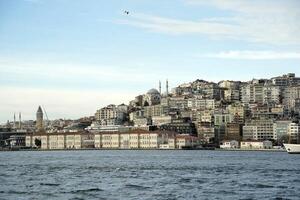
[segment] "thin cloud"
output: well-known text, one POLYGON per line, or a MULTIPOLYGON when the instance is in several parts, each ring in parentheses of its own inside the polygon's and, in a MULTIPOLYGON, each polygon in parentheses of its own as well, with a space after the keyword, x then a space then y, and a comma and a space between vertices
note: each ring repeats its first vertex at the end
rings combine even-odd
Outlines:
MULTIPOLYGON (((134 14, 128 17, 128 19, 117 20, 116 23, 128 25, 144 29, 150 31, 175 35, 192 34, 206 35, 210 38, 243 40, 253 42, 273 44, 288 44, 300 44, 300 23, 298 19, 300 18, 300 3, 296 1, 279 1, 275 4, 274 1, 230 1, 223 1, 219 0, 213 1, 187 0, 187 4, 206 5, 212 6, 218 9, 232 12, 230 17, 219 16, 210 18, 204 18, 192 20, 184 20, 159 16, 140 14, 134 14)), ((201 8, 199 5, 199 12, 201 8)))
POLYGON ((300 59, 300 53, 294 52, 284 52, 264 51, 224 51, 226 52, 213 53, 201 55, 200 57, 209 58, 231 59, 237 59, 256 60, 265 60, 292 59, 300 59))
POLYGON ((128 102, 136 96, 135 92, 121 91, 116 92, 108 89, 106 90, 93 90, 83 91, 64 89, 47 89, 16 87, 0 86, 0 90, 4 95, 0 100, 0 104, 5 106, 0 106, 0 121, 12 120, 14 111, 15 113, 22 112, 23 120, 35 119, 35 115, 38 105, 43 105, 47 111, 49 119, 66 118, 77 118, 85 116, 90 116, 94 114, 96 110, 111 103, 118 104, 124 103, 128 104, 128 102))

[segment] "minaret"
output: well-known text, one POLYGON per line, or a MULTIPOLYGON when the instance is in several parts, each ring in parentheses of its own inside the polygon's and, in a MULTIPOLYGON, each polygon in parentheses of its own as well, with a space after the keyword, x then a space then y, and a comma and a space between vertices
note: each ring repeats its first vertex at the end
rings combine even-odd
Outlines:
POLYGON ((166 81, 166 95, 167 97, 169 93, 168 88, 168 78, 166 81))
POLYGON ((21 112, 19 112, 19 129, 21 129, 21 112))
POLYGON ((15 130, 16 126, 16 117, 14 112, 14 120, 13 127, 15 130))
POLYGON ((161 81, 159 81, 159 92, 161 96, 161 81))
POLYGON ((43 128, 43 112, 40 106, 39 105, 36 115, 36 127, 37 131, 42 130, 43 128))

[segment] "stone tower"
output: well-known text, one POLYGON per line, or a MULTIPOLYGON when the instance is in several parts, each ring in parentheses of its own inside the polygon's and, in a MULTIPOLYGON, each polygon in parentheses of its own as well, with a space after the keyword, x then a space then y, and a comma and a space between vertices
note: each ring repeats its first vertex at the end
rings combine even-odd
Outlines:
POLYGON ((36 114, 36 129, 38 130, 42 130, 43 128, 43 112, 41 108, 41 106, 39 106, 36 114))

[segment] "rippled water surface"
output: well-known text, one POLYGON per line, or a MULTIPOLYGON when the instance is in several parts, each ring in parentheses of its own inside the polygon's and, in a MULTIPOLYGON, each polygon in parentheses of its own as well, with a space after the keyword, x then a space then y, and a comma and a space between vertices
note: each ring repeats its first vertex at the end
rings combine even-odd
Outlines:
POLYGON ((218 151, 132 151, 125 150, 121 151, 93 150, 89 151, 38 151, 0 152, 0 199, 300 199, 300 155, 290 155, 284 152, 240 152, 218 151))

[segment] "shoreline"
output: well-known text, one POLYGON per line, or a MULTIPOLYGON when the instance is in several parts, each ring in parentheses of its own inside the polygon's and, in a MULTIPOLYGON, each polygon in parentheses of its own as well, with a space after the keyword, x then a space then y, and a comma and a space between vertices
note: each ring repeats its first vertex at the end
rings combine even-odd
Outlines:
POLYGON ((160 151, 158 150, 167 151, 229 151, 234 152, 232 151, 241 152, 258 152, 256 151, 265 152, 286 152, 286 150, 284 149, 222 149, 218 148, 212 149, 149 149, 129 149, 111 148, 83 148, 79 149, 0 149, 0 152, 5 152, 24 151, 41 151, 39 152, 48 151, 91 151, 89 150, 98 151, 106 151, 110 150, 123 151, 121 150, 129 151, 133 151, 131 150, 138 151, 147 151, 151 150, 160 151))

